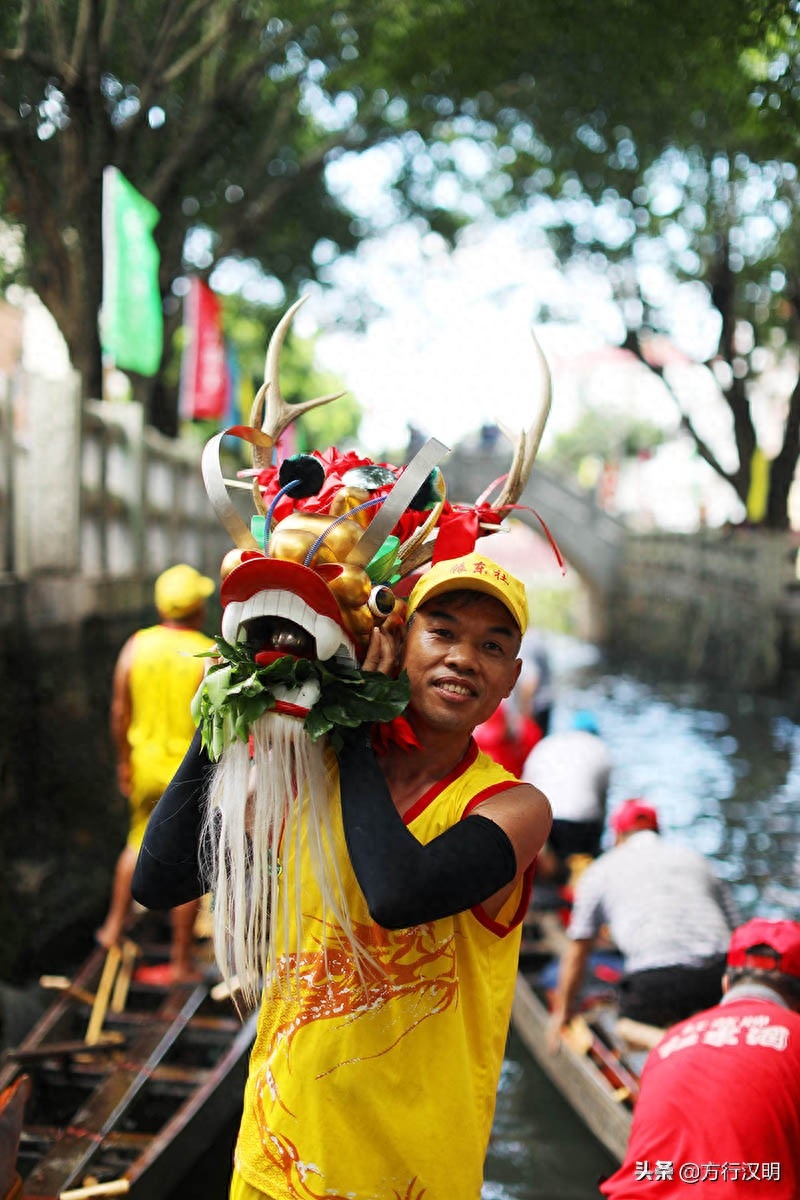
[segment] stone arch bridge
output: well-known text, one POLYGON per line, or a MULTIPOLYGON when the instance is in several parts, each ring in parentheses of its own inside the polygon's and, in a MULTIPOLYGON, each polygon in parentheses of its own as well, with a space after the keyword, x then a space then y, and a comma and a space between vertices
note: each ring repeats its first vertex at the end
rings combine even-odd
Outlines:
MULTIPOLYGON (((545 521, 566 560, 578 573, 590 592, 593 606, 604 607, 604 602, 614 585, 621 565, 625 532, 622 524, 599 507, 591 494, 537 463, 518 502, 522 506, 514 516, 540 534, 542 529, 536 516, 525 508, 535 509, 545 521)), ((509 470, 510 452, 489 451, 457 446, 443 464, 450 499, 455 502, 472 503, 492 482, 509 470)))

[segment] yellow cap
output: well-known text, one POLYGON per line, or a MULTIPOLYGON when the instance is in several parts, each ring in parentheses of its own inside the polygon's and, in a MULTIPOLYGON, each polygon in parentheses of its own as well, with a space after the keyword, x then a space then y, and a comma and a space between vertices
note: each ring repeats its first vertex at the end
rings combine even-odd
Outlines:
POLYGON ((178 564, 164 571, 156 580, 154 592, 156 607, 163 618, 178 620, 197 610, 200 606, 215 591, 215 582, 210 578, 202 575, 190 565, 178 564))
POLYGON ((497 599, 507 608, 518 626, 521 634, 525 633, 529 620, 526 592, 522 582, 501 566, 482 554, 475 552, 461 557, 440 561, 429 569, 417 582, 408 598, 406 619, 410 619, 416 609, 436 596, 446 592, 462 589, 480 591, 497 599))

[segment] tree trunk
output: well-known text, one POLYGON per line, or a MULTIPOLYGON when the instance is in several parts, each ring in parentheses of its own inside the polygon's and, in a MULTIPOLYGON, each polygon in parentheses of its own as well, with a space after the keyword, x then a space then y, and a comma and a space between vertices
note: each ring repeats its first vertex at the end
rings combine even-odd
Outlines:
POLYGON ((772 462, 765 525, 772 529, 788 529, 790 524, 789 503, 789 494, 793 483, 800 451, 800 377, 795 385, 790 401, 783 442, 780 452, 772 462))

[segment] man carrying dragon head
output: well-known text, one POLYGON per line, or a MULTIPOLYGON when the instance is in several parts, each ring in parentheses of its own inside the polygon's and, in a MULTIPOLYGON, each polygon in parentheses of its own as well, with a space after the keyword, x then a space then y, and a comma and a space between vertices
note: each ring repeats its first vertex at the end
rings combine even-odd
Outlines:
POLYGON ((548 800, 479 753, 471 732, 514 687, 528 614, 523 584, 474 547, 477 534, 497 527, 524 487, 546 416, 546 403, 518 452, 499 500, 463 508, 447 503, 438 464, 445 447, 430 441, 403 470, 327 452, 271 463, 276 437, 301 407, 283 404, 276 362, 292 309, 269 344, 264 423, 230 430, 254 445, 255 518, 248 528, 230 503, 218 463, 219 434, 204 454, 204 475, 212 502, 237 545, 222 566, 222 636, 196 705, 200 727, 184 762, 151 818, 134 879, 134 896, 148 907, 167 908, 210 890, 214 895, 216 949, 221 968, 260 1009, 231 1187, 232 1199, 478 1200, 513 992, 521 923, 529 896, 532 866, 551 825, 548 800))

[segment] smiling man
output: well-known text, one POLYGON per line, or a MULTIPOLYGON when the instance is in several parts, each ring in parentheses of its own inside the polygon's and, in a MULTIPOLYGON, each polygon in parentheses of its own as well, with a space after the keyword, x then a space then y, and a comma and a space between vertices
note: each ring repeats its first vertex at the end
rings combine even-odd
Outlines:
MULTIPOLYGON (((478 750, 471 733, 510 692, 520 672, 519 645, 528 620, 524 587, 488 557, 475 553, 434 565, 417 583, 408 600, 405 639, 390 627, 375 628, 362 666, 365 673, 408 674, 411 698, 405 716, 383 725, 362 724, 347 733, 337 759, 326 750, 326 780, 330 825, 325 851, 348 920, 344 929, 306 863, 319 830, 306 827, 298 838, 284 839, 275 878, 277 909, 302 881, 301 921, 282 924, 277 955, 283 975, 266 979, 235 1158, 231 1200, 290 1200, 345 1196, 361 1200, 478 1200, 514 991, 521 924, 529 899, 533 863, 550 830, 550 804, 539 790, 520 782, 478 750)), ((199 827, 196 813, 211 767, 198 740, 156 812, 140 863, 137 898, 154 907, 161 902, 158 879, 170 873, 164 862, 186 862, 199 827), (183 822, 187 834, 182 848, 176 828, 183 822)))
MULTIPOLYGON (((435 565, 416 585, 408 600, 407 635, 401 659, 410 681, 411 695, 407 716, 417 744, 409 748, 388 738, 377 762, 396 813, 406 821, 418 813, 421 797, 432 803, 431 791, 455 772, 471 793, 441 859, 428 867, 429 888, 445 894, 448 877, 469 908, 475 907, 474 892, 482 883, 487 894, 479 898, 484 914, 495 915, 515 890, 526 867, 533 862, 549 829, 550 808, 540 791, 517 780, 479 752, 471 734, 512 691, 521 667, 518 651, 528 617, 524 587, 519 580, 482 554, 476 553, 435 565), (514 865, 515 871, 499 887, 488 889, 514 865), (461 819, 469 815, 477 819, 464 825, 461 819)), ((399 861, 399 847, 392 845, 385 833, 370 850, 370 864, 384 894, 397 879, 396 904, 417 903, 426 914, 418 877, 413 901, 399 861)), ((358 775, 368 779, 361 761, 341 791, 351 859, 354 855, 350 809, 358 775)), ((380 632, 376 632, 371 665, 388 673, 392 669, 385 643, 381 660, 380 632)), ((349 758, 339 758, 343 777, 351 766, 349 758)), ((369 813, 374 818, 376 805, 370 792, 369 813)), ((384 910, 382 925, 394 924, 384 910)), ((378 783, 373 769, 370 785, 378 783)))

